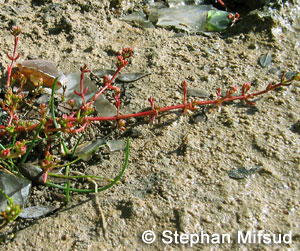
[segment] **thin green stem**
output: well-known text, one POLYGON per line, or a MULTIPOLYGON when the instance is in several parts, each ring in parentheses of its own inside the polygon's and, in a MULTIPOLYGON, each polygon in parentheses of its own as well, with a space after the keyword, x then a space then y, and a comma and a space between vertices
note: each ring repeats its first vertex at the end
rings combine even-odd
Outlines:
POLYGON ((65 164, 54 166, 52 167, 55 168, 59 168, 69 165, 73 164, 80 160, 89 155, 100 148, 101 147, 102 147, 106 144, 102 144, 104 145, 101 145, 84 154, 80 156, 76 159, 72 161, 65 164))
POLYGON ((34 143, 35 143, 38 136, 40 132, 42 127, 45 125, 46 121, 46 120, 44 117, 43 119, 37 130, 35 135, 34 136, 33 141, 32 139, 31 143, 26 152, 23 156, 21 160, 21 163, 24 164, 27 158, 33 147, 34 143))
POLYGON ((104 177, 92 175, 82 175, 70 176, 66 174, 66 175, 57 174, 53 173, 48 173, 48 176, 56 177, 56 178, 73 179, 87 178, 100 179, 104 179, 112 182, 113 181, 115 180, 113 179, 112 179, 104 177))
POLYGON ((14 146, 16 141, 17 135, 15 134, 13 138, 12 146, 13 145, 14 146))
MULTIPOLYGON (((69 179, 66 185, 65 184, 66 190, 65 189, 66 195, 66 202, 69 203, 70 199, 69 200, 70 190, 70 181, 69 179)), ((66 167, 65 174, 68 178, 69 176, 68 177, 69 173, 70 165, 67 165, 66 167)))
POLYGON ((58 127, 55 115, 54 102, 54 97, 55 87, 57 83, 58 78, 55 78, 52 88, 50 103, 51 107, 51 114, 53 119, 53 123, 55 127, 55 128, 59 128, 58 127))
MULTIPOLYGON (((50 103, 51 105, 51 113, 53 121, 53 123, 56 129, 57 127, 58 129, 58 126, 55 115, 54 100, 55 98, 54 97, 55 87, 57 83, 58 79, 59 78, 55 78, 52 88, 50 103)), ((63 139, 61 135, 61 132, 59 132, 58 135, 63 146, 65 154, 69 154, 69 152, 63 139)))
MULTIPOLYGON (((24 154, 21 160, 21 163, 25 163, 26 160, 33 147, 34 143, 35 143, 38 136, 40 132, 42 127, 45 125, 47 120, 46 120, 48 112, 49 112, 49 107, 53 106, 52 105, 52 100, 54 99, 54 95, 55 87, 57 80, 57 78, 56 78, 53 85, 52 90, 51 97, 50 101, 48 105, 47 111, 46 111, 42 120, 31 143, 25 154, 25 156, 24 154)), ((53 120, 55 121, 54 123, 57 121, 53 120)))
MULTIPOLYGON (((119 181, 119 180, 123 175, 125 171, 128 164, 129 156, 129 138, 127 138, 126 154, 124 164, 122 169, 118 176, 109 184, 103 187, 99 188, 98 188, 97 192, 103 191, 110 188, 111 187, 119 181)), ((95 192, 95 189, 82 189, 70 188, 70 191, 81 193, 91 193, 95 192)), ((46 182, 46 185, 64 190, 66 190, 66 186, 62 186, 48 182, 46 182)))
POLYGON ((80 143, 81 139, 83 138, 83 134, 82 133, 78 140, 72 152, 71 157, 72 158, 74 158, 75 154, 77 148, 80 143))

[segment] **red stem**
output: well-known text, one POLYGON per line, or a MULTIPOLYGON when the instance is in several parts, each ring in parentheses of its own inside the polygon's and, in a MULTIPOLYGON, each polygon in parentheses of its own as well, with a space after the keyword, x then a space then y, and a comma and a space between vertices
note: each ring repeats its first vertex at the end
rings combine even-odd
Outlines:
POLYGON ((108 84, 107 84, 95 94, 93 98, 86 104, 88 105, 93 104, 98 98, 106 89, 111 88, 111 85, 116 78, 119 73, 124 67, 122 67, 118 68, 118 69, 110 80, 108 84))
POLYGON ((84 70, 81 71, 80 84, 80 95, 82 99, 82 103, 84 106, 86 102, 85 102, 84 87, 83 80, 85 71, 84 73, 84 70))
POLYGON ((6 85, 6 87, 9 87, 10 85, 12 72, 13 66, 16 61, 20 56, 20 54, 19 54, 16 56, 18 41, 18 36, 14 35, 14 47, 13 56, 9 56, 7 53, 8 58, 12 61, 11 62, 10 66, 7 67, 8 77, 6 85))
MULTIPOLYGON (((89 122, 96 121, 115 120, 132 118, 133 117, 143 117, 153 115, 153 109, 148 111, 142 112, 122 115, 102 117, 87 117, 82 119, 83 126, 78 129, 75 129, 69 132, 76 133, 83 130, 89 122)), ((215 100, 206 100, 202 101, 196 100, 192 102, 184 104, 181 104, 170 106, 156 108, 155 111, 159 113, 168 111, 173 110, 180 109, 195 110, 195 105, 199 106, 203 105, 220 104, 220 99, 215 100)), ((287 85, 293 80, 289 80, 284 83, 281 82, 270 87, 269 86, 264 90, 246 95, 246 94, 238 96, 226 97, 222 99, 221 103, 226 102, 237 100, 246 100, 255 97, 273 90, 283 85, 287 85)), ((36 129, 39 125, 38 123, 37 125, 33 125, 29 127, 19 127, 14 130, 18 131, 30 131, 36 129)), ((47 131, 52 132, 61 131, 65 131, 67 128, 48 128, 47 131)), ((77 118, 69 117, 67 122, 78 122, 77 118)), ((6 125, 0 125, 0 130, 5 129, 6 125)), ((2 132, 0 132, 0 136, 6 134, 6 130, 2 132)), ((52 119, 46 122, 50 124, 49 125, 53 124, 52 119)), ((102 91, 105 87, 100 91, 102 91)))

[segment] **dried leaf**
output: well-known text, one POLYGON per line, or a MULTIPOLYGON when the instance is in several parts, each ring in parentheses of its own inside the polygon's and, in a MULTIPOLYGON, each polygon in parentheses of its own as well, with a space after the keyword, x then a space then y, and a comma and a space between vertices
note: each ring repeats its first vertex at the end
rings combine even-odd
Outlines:
POLYGON ((52 212, 57 208, 53 206, 31 206, 33 207, 28 207, 23 209, 19 216, 20 218, 31 219, 36 219, 40 217, 48 214, 52 212))
POLYGON ((40 78, 43 78, 43 84, 47 87, 51 88, 53 84, 56 77, 58 77, 57 86, 56 84, 56 89, 60 88, 64 82, 65 77, 63 73, 58 69, 56 67, 54 63, 50 61, 37 59, 35 60, 28 60, 18 63, 17 66, 20 72, 30 79, 36 86, 40 78))
POLYGON ((23 176, 35 183, 38 184, 44 184, 43 179, 43 175, 44 171, 35 164, 33 163, 24 163, 19 165, 19 170, 23 176))
POLYGON ((95 70, 91 73, 94 73, 92 74, 100 78, 102 78, 108 75, 112 75, 116 72, 114 70, 106 69, 97 69, 99 70, 95 70))
POLYGON ((149 20, 154 23, 158 26, 167 27, 172 27, 189 32, 214 31, 222 31, 228 28, 232 24, 232 20, 227 16, 231 13, 224 11, 220 11, 215 8, 211 5, 178 5, 172 8, 163 8, 157 9, 151 12, 150 11, 149 20))
POLYGON ((92 155, 92 154, 96 148, 98 148, 106 143, 106 140, 104 139, 98 139, 93 141, 84 143, 78 146, 75 152, 75 156, 80 157, 82 157, 82 160, 87 161, 91 159, 92 155), (84 156, 86 154, 90 152, 91 153, 83 157, 83 154, 84 156))
POLYGON ((104 95, 102 95, 95 101, 94 105, 97 112, 98 116, 102 117, 115 116, 117 113, 116 107, 106 99, 104 95))
POLYGON ((133 12, 133 13, 126 16, 120 18, 121 21, 133 22, 136 26, 143 28, 155 28, 155 27, 151 22, 146 19, 146 15, 142 12, 133 12))
POLYGON ((71 105, 67 102, 60 102, 58 105, 57 109, 62 112, 66 114, 71 114, 72 110, 72 109, 71 105))
POLYGON ((272 60, 271 54, 268 52, 268 53, 261 56, 260 59, 260 65, 265 68, 266 67, 267 67, 271 64, 272 60))
MULTIPOLYGON (((75 102, 75 108, 79 108, 82 104, 82 100, 79 96, 74 93, 74 90, 79 91, 80 89, 80 73, 71 73, 67 75, 66 76, 66 84, 67 88, 65 92, 65 98, 68 100, 73 99, 75 102)), ((94 105, 96 110, 98 114, 98 116, 115 116, 117 113, 116 107, 108 101, 107 100, 104 95, 100 95, 98 99, 95 101, 94 105)), ((86 100, 89 101, 99 90, 99 89, 89 78, 85 76, 84 79, 84 86, 88 88, 88 90, 85 96, 86 100)), ((59 90, 58 93, 62 93, 62 90, 59 90)))
POLYGON ((173 7, 184 5, 198 5, 203 4, 204 0, 167 0, 168 7, 172 8, 173 7))
MULTIPOLYGON (((138 73, 126 73, 118 74, 117 78, 115 78, 121 82, 126 82, 124 83, 132 82, 136 81, 142 78, 151 74, 152 73, 142 73, 136 72, 138 73)), ((112 75, 116 72, 115 71, 108 69, 101 69, 93 71, 93 74, 99 78, 102 78, 108 75, 112 75)))
POLYGON ((124 74, 120 74, 117 78, 119 81, 127 83, 136 81, 142 78, 151 74, 152 73, 122 73, 124 74))
POLYGON ((109 147, 111 152, 125 149, 126 147, 126 141, 124 140, 109 140, 108 142, 107 140, 107 144, 109 147))
MULTIPOLYGON (((22 208, 24 206, 28 198, 29 194, 31 190, 31 182, 24 178, 18 177, 16 176, 0 170, 0 189, 7 195, 11 198, 13 198, 15 204, 19 204, 22 208)), ((0 211, 4 211, 7 205, 7 200, 5 196, 1 194, 0 195, 0 211)))
POLYGON ((45 104, 49 103, 50 99, 51 99, 51 95, 46 93, 44 94, 43 94, 38 98, 36 99, 36 103, 38 104, 47 103, 45 104))
POLYGON ((122 150, 126 148, 126 141, 122 140, 107 140, 103 138, 104 139, 100 139, 89 142, 84 143, 78 146, 78 147, 75 152, 75 154, 77 157, 81 157, 83 161, 84 160, 87 161, 91 159, 92 155, 92 154, 96 148, 98 148, 102 145, 106 144, 109 148, 111 152, 119 150, 122 150), (86 154, 87 154, 86 156, 82 156, 86 154), (87 153, 91 152, 88 154, 87 153))
POLYGON ((210 94, 206 91, 202 89, 196 88, 187 88, 187 96, 191 96, 195 97, 206 98, 210 96, 210 94))
POLYGON ((231 169, 228 173, 229 177, 233 179, 245 179, 246 177, 251 175, 264 168, 261 166, 257 166, 259 167, 254 167, 250 169, 245 169, 247 168, 243 167, 236 169, 231 169))

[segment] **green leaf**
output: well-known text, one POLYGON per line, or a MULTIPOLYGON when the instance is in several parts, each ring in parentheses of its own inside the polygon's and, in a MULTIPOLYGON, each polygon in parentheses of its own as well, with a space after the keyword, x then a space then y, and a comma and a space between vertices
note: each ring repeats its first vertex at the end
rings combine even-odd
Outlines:
POLYGON ((206 30, 209 31, 223 31, 227 29, 232 23, 232 20, 228 18, 229 12, 222 11, 216 10, 211 10, 209 11, 208 11, 206 23, 206 30))

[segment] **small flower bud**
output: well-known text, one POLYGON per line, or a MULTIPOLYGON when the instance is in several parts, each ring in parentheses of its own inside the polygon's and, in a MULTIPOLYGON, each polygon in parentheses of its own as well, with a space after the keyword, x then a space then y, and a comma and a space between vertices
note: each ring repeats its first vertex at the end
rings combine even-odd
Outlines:
POLYGON ((14 36, 18 36, 21 32, 21 28, 18 26, 13 26, 13 27, 10 31, 10 33, 14 36))
POLYGON ((70 102, 69 103, 72 109, 74 109, 75 105, 75 101, 72 99, 68 101, 70 102))
POLYGON ((0 151, 0 157, 5 158, 6 158, 10 156, 10 149, 3 149, 5 150, 0 151))
POLYGON ((80 71, 83 72, 88 72, 89 70, 86 64, 83 65, 85 66, 80 67, 80 71))

